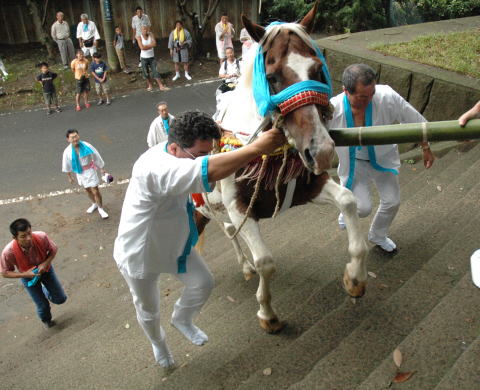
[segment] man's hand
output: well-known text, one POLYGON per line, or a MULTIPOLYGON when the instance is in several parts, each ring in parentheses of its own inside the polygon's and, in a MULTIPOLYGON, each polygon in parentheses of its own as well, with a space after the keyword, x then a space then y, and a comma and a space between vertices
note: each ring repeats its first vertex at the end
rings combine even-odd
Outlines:
MULTIPOLYGON (((40 275, 48 271, 50 264, 49 262, 45 261, 37 266, 38 271, 38 275, 40 275)), ((33 271, 32 272, 33 274, 33 271)))
POLYGON ((39 273, 40 275, 40 272, 36 273, 32 272, 38 267, 34 267, 29 270, 23 273, 24 277, 23 275, 22 277, 32 278, 38 275, 39 273))
POLYGON ((273 152, 273 151, 287 143, 287 139, 282 131, 276 128, 272 129, 262 133, 251 145, 256 147, 261 154, 269 154, 273 152))
POLYGON ((428 169, 432 166, 435 159, 435 158, 430 148, 428 146, 427 148, 423 148, 423 160, 425 168, 428 169))

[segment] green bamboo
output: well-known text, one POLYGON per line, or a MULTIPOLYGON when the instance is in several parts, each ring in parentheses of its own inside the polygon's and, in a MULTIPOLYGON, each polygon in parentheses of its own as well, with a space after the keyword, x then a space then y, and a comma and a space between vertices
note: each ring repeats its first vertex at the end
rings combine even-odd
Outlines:
POLYGON ((373 145, 407 143, 416 143, 424 141, 434 142, 439 141, 480 139, 480 119, 476 119, 469 121, 464 128, 459 125, 457 120, 451 121, 446 121, 389 125, 340 129, 330 129, 329 133, 337 146, 373 145))

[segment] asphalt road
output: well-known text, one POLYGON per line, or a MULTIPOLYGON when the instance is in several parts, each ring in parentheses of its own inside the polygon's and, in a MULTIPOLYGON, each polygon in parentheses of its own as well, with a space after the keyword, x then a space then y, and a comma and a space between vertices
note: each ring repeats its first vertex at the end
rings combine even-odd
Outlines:
POLYGON ((187 110, 197 109, 213 115, 215 108, 214 92, 219 82, 209 82, 174 88, 167 92, 156 92, 136 91, 129 95, 113 97, 112 106, 97 106, 92 99, 92 108, 76 113, 73 105, 62 107, 64 112, 47 117, 44 110, 31 110, 8 113, 0 116, 0 160, 1 164, 0 175, 0 200, 15 197, 66 189, 70 185, 61 171, 61 161, 63 150, 67 146, 65 135, 67 129, 74 128, 79 130, 81 138, 93 144, 100 152, 106 163, 106 169, 117 179, 129 178, 133 162, 147 149, 146 138, 150 124, 156 115, 156 103, 163 100, 168 101, 170 112, 174 115, 187 110))

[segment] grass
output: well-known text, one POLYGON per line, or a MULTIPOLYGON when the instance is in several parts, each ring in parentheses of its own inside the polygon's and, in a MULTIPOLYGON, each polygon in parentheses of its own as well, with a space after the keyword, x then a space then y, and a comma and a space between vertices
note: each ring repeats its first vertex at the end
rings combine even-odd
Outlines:
POLYGON ((467 75, 476 78, 480 78, 480 30, 471 30, 471 31, 451 33, 449 34, 422 36, 409 42, 374 46, 373 49, 381 53, 426 64, 467 75))

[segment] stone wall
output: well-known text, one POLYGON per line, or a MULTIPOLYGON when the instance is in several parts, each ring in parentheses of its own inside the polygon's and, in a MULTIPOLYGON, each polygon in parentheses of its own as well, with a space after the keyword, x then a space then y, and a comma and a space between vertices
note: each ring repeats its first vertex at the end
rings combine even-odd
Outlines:
POLYGON ((323 48, 333 81, 334 93, 341 93, 341 78, 343 71, 348 65, 361 62, 370 65, 378 72, 378 83, 390 85, 430 121, 452 120, 457 118, 464 112, 473 106, 480 98, 480 84, 479 80, 452 72, 421 64, 384 55, 370 50, 351 47, 340 43, 330 38, 317 40, 318 45, 323 48))

